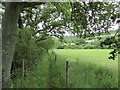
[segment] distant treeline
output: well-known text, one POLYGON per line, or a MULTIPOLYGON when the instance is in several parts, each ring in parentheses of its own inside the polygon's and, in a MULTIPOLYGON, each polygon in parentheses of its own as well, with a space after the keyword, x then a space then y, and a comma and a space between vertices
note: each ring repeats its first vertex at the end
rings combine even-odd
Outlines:
POLYGON ((66 36, 65 35, 64 40, 62 43, 61 41, 57 48, 58 49, 110 49, 115 47, 111 47, 107 46, 101 47, 101 42, 105 40, 107 38, 105 37, 110 37, 114 35, 115 34, 117 30, 111 30, 110 33, 110 35, 102 34, 104 35, 98 36, 97 35, 94 37, 82 38, 78 38, 74 36, 66 36))

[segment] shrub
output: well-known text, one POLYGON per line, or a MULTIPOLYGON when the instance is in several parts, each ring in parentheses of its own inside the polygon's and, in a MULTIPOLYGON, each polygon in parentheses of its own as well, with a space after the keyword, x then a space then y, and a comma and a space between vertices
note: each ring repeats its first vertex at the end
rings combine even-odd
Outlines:
POLYGON ((49 37, 45 40, 40 41, 36 44, 41 47, 42 47, 48 51, 49 49, 53 49, 55 46, 55 41, 53 37, 49 37))
POLYGON ((95 47, 95 45, 88 44, 84 46, 83 49, 94 49, 95 47))
MULTIPOLYGON (((24 60, 24 64, 26 68, 30 68, 34 65, 36 65, 36 60, 40 60, 41 56, 42 53, 46 53, 44 48, 40 47, 37 46, 35 42, 35 41, 34 37, 33 40, 30 35, 31 35, 30 31, 32 30, 29 29, 25 29, 23 32, 19 31, 22 33, 19 33, 20 38, 19 38, 17 43, 15 47, 14 55, 12 65, 12 74, 13 72, 16 77, 18 75, 15 75, 18 70, 22 68, 23 62, 24 60)), ((21 74, 20 72, 18 76, 21 76, 21 74)))

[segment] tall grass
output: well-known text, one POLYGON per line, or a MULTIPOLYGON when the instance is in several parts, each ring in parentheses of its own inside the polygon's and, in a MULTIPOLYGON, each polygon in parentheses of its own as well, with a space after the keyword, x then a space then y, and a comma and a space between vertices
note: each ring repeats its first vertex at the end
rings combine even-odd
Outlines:
POLYGON ((50 54, 49 63, 49 75, 50 83, 49 81, 50 86, 49 84, 50 88, 64 88, 65 86, 65 64, 61 57, 58 57, 57 55, 56 59, 57 59, 55 62, 55 58, 54 54, 50 54))
POLYGON ((70 64, 69 77, 69 82, 70 80, 69 86, 72 88, 117 88, 118 86, 118 79, 117 74, 111 71, 107 68, 95 65, 96 64, 88 63, 82 63, 78 62, 74 63, 73 62, 70 64))
POLYGON ((40 60, 35 62, 38 64, 31 69, 33 70, 26 70, 26 74, 25 72, 26 76, 24 77, 15 78, 11 81, 13 81, 12 84, 13 82, 13 87, 11 88, 47 88, 48 86, 48 75, 49 61, 48 60, 49 56, 47 54, 43 56, 42 56, 40 60))
MULTIPOLYGON (((79 62, 79 59, 74 62, 70 61, 69 62, 69 88, 117 88, 118 86, 118 78, 117 73, 116 73, 109 69, 98 65, 96 64, 79 62)), ((55 58, 51 57, 50 64, 50 77, 51 83, 50 81, 51 87, 52 88, 65 88, 65 76, 66 78, 65 73, 66 73, 65 70, 66 69, 65 66, 66 59, 61 56, 58 55, 57 58, 57 60, 55 64, 54 59, 55 58)))
MULTIPOLYGON (((49 51, 49 55, 47 54, 41 57, 42 60, 38 61, 36 61, 37 66, 34 66, 32 70, 30 72, 29 69, 26 73, 26 77, 22 77, 13 79, 13 88, 65 88, 65 84, 66 80, 65 77, 66 71, 65 73, 66 67, 65 63, 67 59, 68 62, 69 60, 69 87, 72 88, 117 88, 118 86, 118 73, 116 70, 114 71, 115 68, 111 69, 109 67, 105 67, 96 63, 88 62, 90 61, 85 62, 81 62, 81 61, 80 57, 76 59, 70 59, 72 58, 66 59, 69 57, 65 57, 61 52, 61 55, 56 52, 57 56, 57 59, 55 63, 55 55, 50 52, 49 51)), ((72 57, 74 54, 69 55, 70 52, 68 53, 63 52, 64 54, 72 57)), ((84 59, 85 61, 85 58, 84 59)))
MULTIPOLYGON (((59 50, 56 50, 56 53, 60 55, 58 55, 59 58, 62 58, 58 60, 58 62, 62 62, 63 63, 64 62, 65 63, 67 59, 69 61, 69 65, 71 66, 69 67, 69 86, 70 88, 117 88, 118 87, 118 71, 117 71, 118 70, 117 67, 115 65, 117 65, 117 61, 116 61, 112 63, 112 62, 109 61, 106 61, 107 59, 103 60, 105 58, 105 56, 108 57, 107 54, 105 53, 105 51, 102 51, 102 50, 97 50, 96 52, 95 51, 93 57, 89 57, 89 56, 92 56, 92 54, 91 53, 85 53, 86 51, 90 52, 91 50, 89 51, 89 50, 85 50, 85 51, 83 50, 83 51, 78 51, 78 50, 75 51, 75 50, 73 50, 74 52, 69 52, 72 51, 72 50, 65 50, 65 53, 63 49, 63 53, 62 50, 59 51, 59 50), (102 56, 101 59, 100 58, 98 58, 100 54, 99 53, 102 53, 101 56, 102 56), (101 63, 105 63, 108 64, 105 66, 104 65, 101 65, 101 63), (93 58, 97 56, 94 56, 94 55, 97 55, 98 57, 97 58, 93 58), (86 57, 84 57, 85 56, 85 54, 87 54, 86 57), (98 51, 99 53, 97 53, 98 51), (75 59, 77 57, 77 59, 75 59), (95 61, 95 59, 97 60, 95 61), (115 65, 112 64, 115 64, 115 65), (75 52, 77 52, 75 53, 75 52), (70 57, 68 58, 68 57, 70 57), (81 60, 81 59, 83 59, 81 60), (90 60, 92 60, 90 61, 90 60), (109 62, 107 63, 107 62, 109 62), (103 54, 104 53, 104 54, 103 54), (77 54, 77 55, 76 55, 77 54), (98 55, 99 54, 99 55, 98 55), (89 57, 89 58, 88 58, 89 57), (60 61, 59 60, 60 60, 60 61), (107 65, 108 65, 108 66, 107 65), (114 67, 113 67, 114 66, 114 67)), ((62 71, 60 71, 65 73, 65 67, 64 68, 65 64, 60 65, 60 63, 59 63, 59 66, 63 66, 61 68, 62 71)), ((93 50, 94 51, 94 50, 93 50)), ((107 51, 108 52, 108 51, 107 51)), ((93 53, 93 52, 92 52, 93 53)), ((65 74, 64 74, 65 75, 65 74)), ((65 77, 65 76, 64 77, 65 77)))

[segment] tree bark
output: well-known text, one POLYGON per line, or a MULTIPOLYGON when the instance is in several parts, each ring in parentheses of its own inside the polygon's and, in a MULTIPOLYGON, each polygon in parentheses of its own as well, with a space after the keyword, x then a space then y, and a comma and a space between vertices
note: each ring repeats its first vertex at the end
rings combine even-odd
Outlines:
POLYGON ((7 2, 6 4, 5 2, 5 12, 2 19, 2 75, 3 73, 2 77, 3 76, 2 80, 3 84, 10 79, 10 76, 11 66, 13 58, 15 45, 17 41, 17 24, 20 12, 22 8, 21 8, 19 4, 18 6, 18 3, 7 2))

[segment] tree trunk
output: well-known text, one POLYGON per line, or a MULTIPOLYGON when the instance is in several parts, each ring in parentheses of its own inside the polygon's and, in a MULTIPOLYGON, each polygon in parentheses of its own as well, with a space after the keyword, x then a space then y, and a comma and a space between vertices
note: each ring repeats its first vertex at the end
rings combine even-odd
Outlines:
POLYGON ((26 2, 4 2, 2 3, 5 7, 5 12, 2 19, 2 80, 3 84, 9 81, 11 74, 10 74, 12 62, 14 53, 15 45, 17 41, 17 25, 19 17, 19 15, 22 10, 22 8, 29 7, 33 7, 33 6, 42 4, 44 3, 38 2, 28 2, 30 3, 26 2))
POLYGON ((17 41, 17 24, 19 16, 19 14, 22 8, 21 9, 19 4, 18 6, 19 3, 15 3, 10 2, 6 3, 5 4, 5 12, 2 19, 2 71, 3 79, 2 77, 3 84, 9 80, 10 78, 11 65, 12 63, 14 52, 15 45, 17 41))

